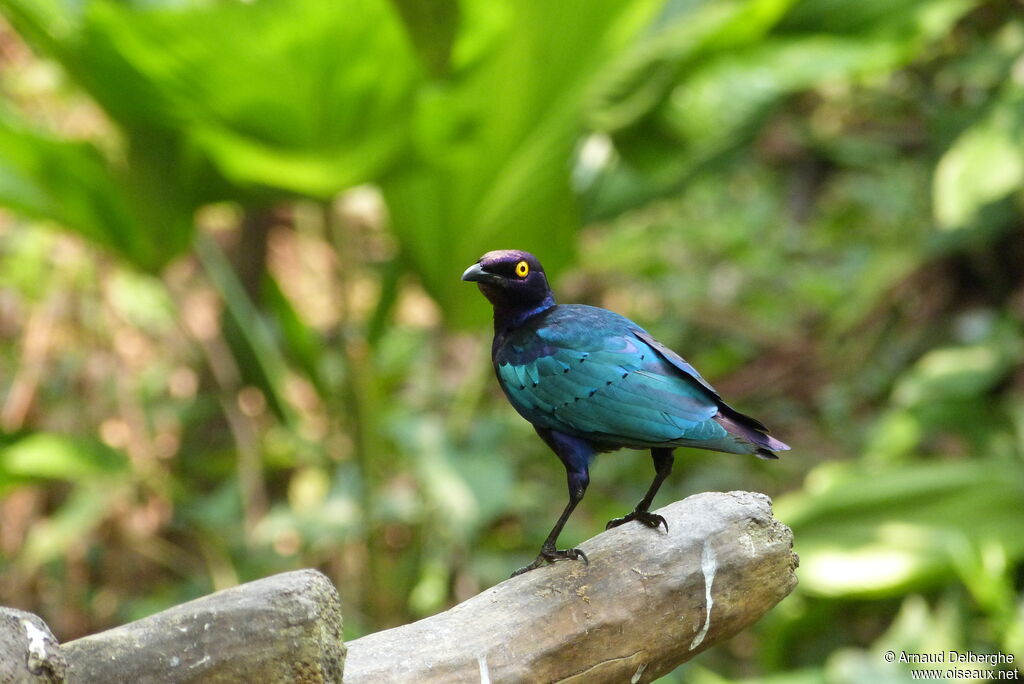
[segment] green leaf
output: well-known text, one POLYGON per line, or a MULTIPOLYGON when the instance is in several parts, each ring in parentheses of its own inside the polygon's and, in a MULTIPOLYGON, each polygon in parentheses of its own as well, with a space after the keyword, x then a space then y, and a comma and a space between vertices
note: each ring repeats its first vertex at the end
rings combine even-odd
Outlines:
POLYGON ((869 76, 886 73, 916 57, 929 42, 943 35, 972 4, 964 0, 904 0, 893 7, 883 2, 862 3, 850 12, 855 24, 845 25, 846 11, 831 14, 832 0, 814 0, 798 3, 751 0, 744 2, 702 4, 664 24, 658 33, 640 46, 604 79, 588 117, 596 128, 612 133, 617 159, 583 192, 587 218, 607 218, 680 189, 705 172, 729 160, 734 151, 748 147, 770 115, 791 94, 838 83, 854 83, 869 76), (668 146, 675 154, 663 153, 668 146))
POLYGON ((701 64, 707 56, 721 52, 727 53, 759 41, 788 9, 794 0, 721 0, 716 2, 701 3, 663 18, 654 25, 646 36, 601 74, 589 101, 587 115, 590 125, 598 130, 613 132, 633 126, 663 103, 673 87, 684 79, 688 69, 701 64))
POLYGON ((940 227, 949 230, 969 226, 984 206, 1024 186, 1024 90, 1011 87, 993 106, 989 114, 961 134, 941 158, 936 168, 933 191, 935 217, 940 227))
POLYGON ((180 212, 170 211, 145 223, 141 216, 151 216, 127 189, 132 184, 107 162, 97 148, 90 143, 63 141, 35 132, 0 111, 0 203, 30 217, 53 221, 77 232, 90 241, 113 251, 138 266, 150 270, 158 268, 186 248, 191 224, 179 222, 180 212))
POLYGON ((83 4, 74 0, 0 0, 0 8, 20 35, 26 39, 30 44, 44 52, 56 56, 61 52, 61 43, 80 27, 83 4))
POLYGON ((976 398, 988 390, 1011 370, 1024 356, 1024 343, 1013 322, 997 327, 989 339, 975 344, 933 349, 923 356, 898 382, 893 392, 894 403, 901 406, 912 406, 920 404, 934 404, 943 400, 976 398))
POLYGON ((133 326, 143 330, 159 334, 167 332, 174 327, 177 321, 177 314, 174 304, 164 282, 156 277, 128 270, 117 270, 110 277, 107 289, 111 307, 120 317, 133 326))
POLYGON ((65 556, 70 548, 81 544, 106 516, 114 501, 109 495, 110 483, 93 483, 87 486, 77 486, 54 514, 30 528, 24 547, 17 560, 23 572, 32 572, 40 565, 65 556))
POLYGON ((751 134, 746 128, 759 122, 766 109, 786 94, 838 79, 846 79, 862 74, 887 70, 902 60, 901 45, 874 40, 845 39, 827 36, 809 36, 790 39, 766 39, 746 49, 728 52, 698 68, 685 83, 675 90, 662 115, 679 138, 698 148, 709 147, 713 151, 732 144, 739 135, 746 140, 751 134))
POLYGON ((414 156, 381 181, 394 228, 402 242, 404 259, 417 271, 427 289, 443 306, 449 321, 479 324, 486 316, 484 303, 475 290, 458 279, 465 267, 489 249, 514 247, 535 251, 552 274, 567 262, 578 219, 569 180, 571 154, 579 131, 585 94, 597 70, 620 50, 647 18, 655 3, 583 2, 579 0, 555 3, 533 0, 511 3, 477 1, 463 3, 463 22, 455 48, 450 79, 423 89, 414 114, 414 156))
POLYGON ((391 0, 402 18, 405 28, 423 63, 426 71, 434 77, 444 76, 448 71, 450 56, 459 24, 459 4, 457 0, 434 0, 430 2, 422 2, 418 0, 391 0))
POLYGON ((95 0, 51 31, 49 19, 60 12, 49 2, 43 10, 27 0, 0 0, 23 34, 37 37, 32 43, 61 62, 73 79, 88 92, 126 132, 136 189, 151 205, 182 204, 189 210, 205 202, 249 197, 256 191, 329 197, 349 186, 367 181, 387 168, 406 144, 415 85, 422 74, 396 11, 387 0, 351 0, 341 4, 313 0, 266 0, 256 3, 222 3, 162 8, 95 0))
POLYGON ((845 648, 836 650, 827 659, 823 682, 840 683, 874 682, 878 684, 898 684, 916 679, 910 672, 923 666, 897 661, 893 663, 886 662, 881 655, 887 651, 892 651, 898 656, 904 652, 918 654, 941 654, 950 649, 965 650, 961 632, 966 616, 956 600, 956 594, 950 591, 941 599, 933 611, 923 596, 911 595, 904 599, 899 612, 886 632, 867 648, 845 648))
POLYGON ((979 459, 975 461, 886 466, 851 463, 821 465, 809 474, 805 490, 778 499, 775 514, 794 530, 796 552, 801 556, 800 587, 809 593, 835 597, 889 597, 951 579, 959 569, 955 558, 966 544, 999 544, 1011 559, 1024 558, 1024 539, 1019 534, 1024 518, 1020 505, 1024 484, 1024 469, 1018 460, 979 459))
POLYGON ((18 440, 0 450, 0 475, 63 480, 74 482, 86 479, 128 472, 129 464, 122 454, 96 441, 52 433, 34 433, 18 440))
POLYGON ((840 35, 863 35, 882 32, 892 35, 914 33, 934 25, 934 17, 945 8, 955 4, 957 13, 963 13, 975 3, 968 0, 878 0, 862 0, 856 3, 850 3, 845 0, 799 0, 778 27, 783 31, 817 31, 840 35))
POLYGON ((322 396, 326 396, 330 390, 322 375, 324 352, 322 341, 317 330, 301 317, 281 288, 276 278, 268 275, 264 281, 264 302, 267 309, 273 313, 273 319, 279 327, 280 343, 292 362, 301 370, 322 396))
POLYGON ((198 233, 195 243, 195 250, 201 264, 223 299, 225 307, 234 322, 242 342, 254 360, 261 387, 266 393, 271 405, 285 424, 296 425, 295 407, 288 401, 284 387, 288 373, 288 365, 267 322, 258 311, 215 241, 203 233, 198 233))
POLYGON ((413 90, 420 71, 395 13, 386 0, 351 0, 345 3, 326 3, 315 0, 268 0, 257 3, 229 3, 175 10, 140 10, 109 2, 92 2, 77 57, 83 82, 112 115, 136 135, 146 136, 149 128, 165 129, 181 137, 182 149, 199 148, 233 184, 325 197, 369 179, 387 166, 405 142, 413 90))

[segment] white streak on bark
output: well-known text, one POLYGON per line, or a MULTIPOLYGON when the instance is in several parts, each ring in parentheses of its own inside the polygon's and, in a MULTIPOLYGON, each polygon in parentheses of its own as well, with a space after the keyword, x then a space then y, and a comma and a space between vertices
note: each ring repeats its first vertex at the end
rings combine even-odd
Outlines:
POLYGON ((482 655, 477 658, 479 667, 480 681, 481 684, 490 684, 489 669, 488 670, 486 655, 482 655))
POLYGON ((29 621, 23 619, 22 622, 24 628, 29 642, 28 647, 29 654, 43 660, 46 658, 46 642, 47 636, 45 632, 39 629, 29 621))
POLYGON ((709 631, 713 604, 712 586, 717 568, 717 559, 713 548, 707 539, 703 545, 701 561, 701 568, 704 576, 706 612, 704 624, 701 629, 695 636, 690 645, 690 650, 696 649, 702 642, 709 631))

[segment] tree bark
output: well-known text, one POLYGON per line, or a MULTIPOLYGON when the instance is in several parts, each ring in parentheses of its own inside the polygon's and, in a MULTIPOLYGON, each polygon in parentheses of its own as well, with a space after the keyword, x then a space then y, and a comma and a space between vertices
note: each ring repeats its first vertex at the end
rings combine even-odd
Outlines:
POLYGON ((129 682, 133 684, 180 682, 224 683, 229 682, 298 682, 305 684, 341 681, 345 652, 341 631, 342 621, 337 591, 328 578, 313 569, 279 574, 206 596, 129 624, 64 644, 62 649, 68 663, 68 681, 84 683, 129 682))
POLYGON ((658 510, 668 523, 668 532, 630 523, 603 533, 581 545, 591 562, 563 561, 514 577, 445 612, 408 625, 366 636, 348 644, 345 684, 388 682, 632 682, 648 682, 666 673, 707 648, 729 638, 756 621, 793 589, 798 558, 792 552, 792 531, 772 517, 770 499, 762 494, 734 492, 700 494, 658 510))
POLYGON ((33 615, 0 608, 0 682, 64 681, 60 656, 66 658, 68 682, 95 682, 342 682, 361 684, 381 682, 649 682, 753 623, 790 592, 796 583, 791 531, 772 517, 770 498, 760 494, 732 492, 697 495, 658 510, 668 523, 668 532, 630 523, 601 534, 581 545, 591 562, 562 561, 510 579, 439 615, 350 642, 346 659, 337 592, 327 578, 312 569, 285 573, 206 596, 138 621, 57 647, 45 624, 33 615))
POLYGON ((36 615, 12 608, 0 607, 0 684, 58 684, 64 681, 66 664, 57 642, 47 625, 36 615))

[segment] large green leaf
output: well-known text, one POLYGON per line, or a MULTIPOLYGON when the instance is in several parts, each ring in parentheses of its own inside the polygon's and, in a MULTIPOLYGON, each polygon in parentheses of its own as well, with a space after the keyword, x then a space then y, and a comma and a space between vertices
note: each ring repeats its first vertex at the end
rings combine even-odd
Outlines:
POLYGON ((691 76, 673 92, 661 115, 666 125, 680 141, 685 141, 695 158, 709 157, 720 149, 731 147, 739 140, 747 140, 754 133, 748 128, 761 121, 761 115, 784 95, 836 79, 849 78, 858 74, 887 70, 901 58, 901 45, 892 42, 819 35, 781 39, 770 37, 746 48, 720 54, 695 69, 691 76))
POLYGON ((982 207, 1024 186, 1024 90, 1011 82, 993 104, 988 114, 961 134, 941 158, 936 168, 933 189, 934 215, 940 227, 947 229, 963 228, 971 225, 982 207))
POLYGON ((910 406, 932 404, 950 400, 979 398, 994 385, 1008 374, 1024 358, 1024 344, 1019 333, 1010 326, 1002 326, 998 332, 985 341, 970 345, 932 349, 920 359, 899 381, 894 389, 893 396, 894 403, 899 406, 910 406))
MULTIPOLYGON (((62 0, 0 0, 0 7, 23 37, 42 54, 58 61, 75 84, 85 89, 125 132, 123 137, 109 136, 116 143, 106 149, 106 165, 115 179, 112 192, 98 190, 102 196, 89 201, 118 203, 130 208, 130 225, 121 230, 123 239, 151 246, 148 254, 141 249, 118 250, 133 263, 149 268, 161 266, 188 248, 193 231, 192 213, 199 204, 223 191, 223 184, 212 178, 209 166, 176 128, 182 120, 180 110, 158 83, 153 82, 112 45, 112 36, 107 34, 99 20, 114 5, 105 1, 78 3, 62 0)), ((87 238, 95 240, 95 235, 76 223, 63 222, 66 227, 83 232, 87 238)), ((117 12, 131 13, 131 7, 119 6, 117 12)), ((99 240, 100 244, 111 247, 108 241, 99 240)))
POLYGON ((89 89, 125 123, 181 128, 182 134, 211 157, 221 172, 235 183, 326 197, 379 173, 404 143, 413 86, 418 70, 401 25, 386 0, 353 0, 343 3, 326 3, 315 0, 269 0, 257 3, 226 3, 188 10, 130 10, 107 1, 91 4, 79 57, 91 65, 89 89), (139 102, 152 91, 158 99, 139 102))
POLYGON ((571 1, 553 3, 536 0, 498 3, 480 0, 464 3, 461 30, 455 46, 450 77, 424 89, 417 104, 414 125, 414 156, 382 182, 395 231, 402 241, 405 257, 454 322, 481 321, 485 312, 478 294, 458 279, 462 270, 488 249, 515 247, 536 252, 551 272, 566 263, 578 218, 569 181, 571 153, 580 129, 582 104, 595 72, 617 54, 648 17, 655 2, 571 1))
POLYGON ((54 13, 27 0, 4 0, 2 5, 23 34, 35 37, 34 44, 58 58, 68 71, 127 132, 134 159, 156 179, 152 191, 183 190, 176 200, 194 204, 236 196, 240 187, 325 197, 375 176, 390 162, 405 143, 413 90, 421 70, 396 12, 386 0, 350 0, 344 3, 326 3, 315 0, 266 0, 256 3, 221 3, 201 6, 145 9, 103 0, 87 3, 79 18, 52 32, 46 24, 54 13), (211 178, 203 162, 210 161, 237 189, 211 178))
POLYGON ((421 71, 396 10, 385 0, 352 0, 344 3, 292 0, 151 7, 97 0, 81 5, 56 1, 0 0, 0 8, 37 50, 58 60, 71 78, 97 101, 124 133, 124 145, 107 159, 88 144, 64 144, 1 124, 0 201, 22 212, 52 219, 144 267, 157 268, 188 248, 193 233, 192 214, 202 204, 219 200, 268 201, 293 193, 327 198, 352 185, 368 181, 383 172, 407 144, 412 96, 421 71))
POLYGON ((589 122, 594 128, 607 132, 619 131, 635 125, 661 105, 675 86, 693 66, 699 66, 707 56, 722 52, 726 53, 756 43, 768 33, 795 0, 726 0, 717 2, 698 3, 676 12, 665 12, 644 38, 633 46, 626 55, 602 74, 589 103, 587 114, 589 122))
POLYGON ((1024 518, 1020 504, 1024 491, 1024 471, 1019 460, 990 458, 973 461, 921 463, 903 466, 882 466, 852 463, 821 465, 809 475, 805 490, 778 499, 776 509, 779 519, 793 527, 796 551, 801 555, 801 588, 813 594, 849 597, 891 596, 956 577, 958 555, 973 544, 996 543, 1013 559, 1024 558, 1024 539, 1019 534, 1024 518))
POLYGON ((898 3, 858 3, 853 24, 837 26, 831 11, 832 0, 811 0, 795 3, 785 0, 741 0, 725 3, 706 3, 662 22, 654 36, 632 52, 602 82, 588 115, 594 127, 611 135, 619 158, 583 192, 588 217, 603 218, 674 191, 736 150, 748 146, 776 106, 793 93, 885 73, 915 57, 928 42, 942 36, 972 4, 964 0, 908 0, 898 3))
POLYGON ((186 247, 191 233, 190 217, 175 209, 159 213, 146 206, 145 197, 133 192, 133 181, 107 161, 92 143, 59 140, 42 134, 17 123, 11 116, 0 116, 0 203, 28 216, 53 221, 78 232, 88 239, 115 252, 142 268, 157 268, 186 247))

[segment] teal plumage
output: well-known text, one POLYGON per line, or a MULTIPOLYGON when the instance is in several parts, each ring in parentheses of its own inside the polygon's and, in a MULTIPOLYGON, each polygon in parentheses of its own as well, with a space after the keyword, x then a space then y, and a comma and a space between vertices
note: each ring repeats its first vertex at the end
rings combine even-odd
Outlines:
POLYGON ((647 511, 655 494, 672 467, 674 447, 686 446, 775 459, 774 451, 790 448, 770 435, 763 424, 730 408, 692 366, 632 321, 605 309, 582 305, 556 305, 541 265, 532 254, 514 250, 490 252, 463 273, 463 280, 475 281, 494 306, 495 324, 492 358, 498 381, 513 407, 530 423, 566 465, 571 499, 534 562, 517 573, 563 558, 586 558, 579 549, 557 550, 554 545, 565 521, 583 495, 589 480, 589 465, 596 453, 624 448, 651 449, 657 476, 644 498, 631 513, 610 522, 609 527, 636 519, 650 527, 667 524, 662 517, 647 511))
POLYGON ((499 382, 515 409, 534 425, 590 439, 602 450, 664 446, 693 446, 737 453, 751 453, 751 447, 726 431, 713 417, 719 412, 716 397, 694 370, 679 370, 642 338, 650 336, 625 318, 604 309, 580 305, 560 305, 537 315, 510 334, 494 359, 499 382))

